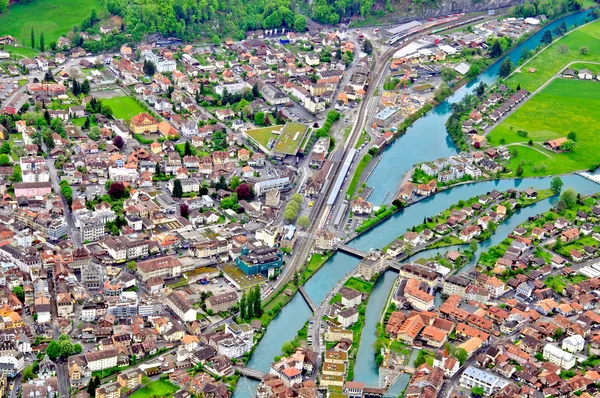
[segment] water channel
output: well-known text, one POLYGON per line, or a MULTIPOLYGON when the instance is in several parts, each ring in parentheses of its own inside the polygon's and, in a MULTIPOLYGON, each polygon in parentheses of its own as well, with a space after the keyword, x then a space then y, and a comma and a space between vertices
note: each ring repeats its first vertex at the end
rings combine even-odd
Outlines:
MULTIPOLYGON (((433 109, 429 114, 419 120, 401 137, 389 147, 366 183, 375 189, 370 198, 375 205, 382 202, 388 191, 394 192, 404 173, 416 163, 453 155, 457 152, 445 129, 445 123, 450 114, 450 104, 458 101, 481 81, 490 84, 496 81, 499 62, 488 69, 479 77, 433 109)), ((549 188, 551 178, 506 180, 467 184, 441 192, 398 213, 375 228, 351 242, 350 246, 363 250, 383 247, 413 226, 422 222, 424 216, 432 216, 442 211, 454 203, 495 189, 501 191, 511 188, 522 189, 529 187, 540 189, 549 188)), ((298 293, 272 321, 247 366, 267 373, 274 357, 280 354, 283 343, 291 340, 311 315, 311 311, 298 293)), ((378 385, 378 374, 373 347, 376 325, 396 275, 389 270, 377 282, 369 300, 366 318, 354 372, 355 380, 374 387, 378 385)), ((350 270, 358 264, 357 258, 337 252, 305 286, 306 291, 315 303, 320 303, 335 284, 350 270)), ((548 199, 521 210, 500 225, 491 239, 480 245, 480 251, 499 243, 520 223, 528 217, 547 210, 551 205, 553 199, 548 199)), ((523 48, 536 48, 545 30, 552 30, 565 21, 568 26, 583 23, 589 12, 580 12, 555 21, 522 43, 507 55, 516 63, 519 58, 523 48)), ((587 194, 600 191, 600 186, 579 176, 563 177, 566 187, 573 187, 579 192, 587 194)), ((233 398, 251 398, 258 383, 241 377, 233 398)), ((390 389, 391 394, 401 394, 409 380, 409 375, 403 375, 390 389)), ((415 256, 428 257, 435 255, 441 249, 437 249, 415 256)))

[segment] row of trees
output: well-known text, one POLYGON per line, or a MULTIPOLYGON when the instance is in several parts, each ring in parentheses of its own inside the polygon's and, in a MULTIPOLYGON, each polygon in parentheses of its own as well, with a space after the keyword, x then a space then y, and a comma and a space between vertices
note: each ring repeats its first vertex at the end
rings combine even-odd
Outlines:
POLYGON ((301 207, 303 200, 302 194, 295 193, 291 198, 284 210, 284 217, 287 222, 291 222, 295 220, 301 207))
POLYGON ((73 198, 72 196, 73 194, 72 188, 71 188, 66 180, 61 180, 59 184, 60 185, 61 193, 65 199, 68 205, 71 206, 73 198))
POLYGON ((240 318, 245 321, 253 318, 260 317, 262 312, 261 307, 261 295, 260 288, 257 284, 246 292, 243 292, 242 296, 239 302, 240 318))

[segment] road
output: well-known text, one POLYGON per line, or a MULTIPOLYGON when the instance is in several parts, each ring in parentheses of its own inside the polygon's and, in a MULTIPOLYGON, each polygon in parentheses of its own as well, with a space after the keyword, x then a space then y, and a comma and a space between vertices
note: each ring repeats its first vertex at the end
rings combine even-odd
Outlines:
POLYGON ((67 223, 68 235, 71 237, 74 248, 81 248, 82 246, 81 236, 78 228, 76 228, 72 213, 69 206, 61 192, 59 182, 59 178, 54 164, 55 160, 51 158, 47 158, 45 162, 49 169, 50 177, 53 189, 56 195, 61 198, 61 202, 63 206, 65 219, 67 223))

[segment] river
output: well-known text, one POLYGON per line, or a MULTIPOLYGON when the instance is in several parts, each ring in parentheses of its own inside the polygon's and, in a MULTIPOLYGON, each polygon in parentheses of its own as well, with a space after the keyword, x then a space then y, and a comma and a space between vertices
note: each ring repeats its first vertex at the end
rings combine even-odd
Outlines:
MULTIPOLYGON (((445 123, 450 114, 450 104, 458 101, 481 81, 490 84, 496 81, 499 64, 498 62, 469 84, 456 91, 448 100, 441 103, 425 116, 414 123, 407 131, 386 150, 383 157, 367 181, 367 185, 375 188, 370 198, 376 206, 382 202, 388 191, 394 192, 404 173, 416 163, 454 155, 457 151, 445 130, 445 123)), ((492 181, 462 185, 439 193, 407 208, 351 242, 350 246, 363 250, 381 248, 413 226, 422 222, 424 216, 432 216, 442 211, 454 203, 496 189, 500 191, 512 188, 523 189, 530 187, 538 189, 550 187, 550 178, 492 181)), ((281 354, 281 347, 286 341, 290 341, 312 314, 301 296, 297 294, 269 325, 265 335, 258 345, 247 366, 267 373, 274 357, 281 354)), ((373 351, 376 325, 396 275, 390 271, 383 275, 376 284, 368 304, 366 320, 354 372, 356 380, 374 387, 378 385, 378 372, 373 351)), ((320 303, 333 286, 350 270, 358 264, 357 258, 338 252, 307 283, 304 288, 315 303, 320 303)), ((550 207, 551 200, 546 200, 521 210, 499 226, 491 239, 480 246, 482 250, 501 241, 518 224, 530 216, 546 210, 550 207)), ((580 12, 555 21, 529 38, 506 55, 517 63, 523 48, 536 48, 545 30, 553 29, 565 21, 567 25, 582 24, 589 12, 580 12)), ((579 176, 563 177, 566 187, 572 187, 582 193, 600 192, 600 186, 579 176)), ((251 398, 256 388, 257 382, 241 378, 232 398, 251 398)), ((405 375, 389 389, 391 393, 400 394, 410 379, 405 375)))

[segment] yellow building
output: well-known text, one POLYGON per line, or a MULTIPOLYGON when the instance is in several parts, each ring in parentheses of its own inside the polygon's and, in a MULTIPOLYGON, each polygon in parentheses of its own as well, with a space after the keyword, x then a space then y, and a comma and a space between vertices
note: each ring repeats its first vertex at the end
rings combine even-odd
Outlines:
POLYGON ((130 122, 130 130, 135 134, 139 134, 154 133, 158 131, 158 124, 155 118, 151 115, 147 113, 141 113, 132 118, 130 122))

